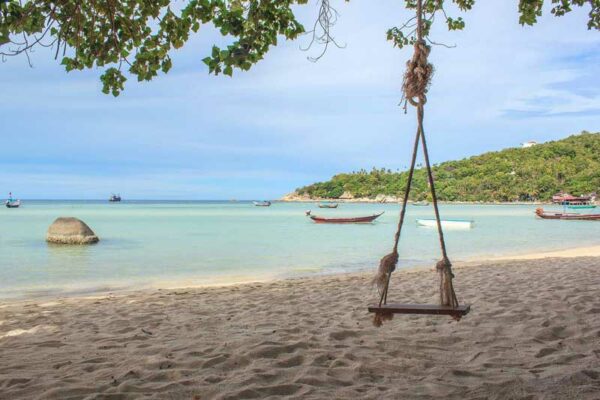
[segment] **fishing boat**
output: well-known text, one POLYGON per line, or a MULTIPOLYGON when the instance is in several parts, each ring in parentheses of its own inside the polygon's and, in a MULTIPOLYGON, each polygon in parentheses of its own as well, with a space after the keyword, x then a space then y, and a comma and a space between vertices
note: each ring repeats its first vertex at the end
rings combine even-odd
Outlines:
POLYGON ((13 192, 9 193, 9 197, 8 200, 5 201, 5 206, 8 208, 18 208, 21 204, 20 200, 17 200, 12 198, 12 193, 13 192))
POLYGON ((425 201, 419 201, 412 203, 414 206, 429 206, 429 202, 425 201))
POLYGON ((109 202, 119 202, 121 201, 121 197, 120 195, 112 194, 109 199, 109 202))
POLYGON ((319 206, 317 207, 322 208, 326 208, 333 209, 337 208, 339 204, 337 203, 321 203, 317 205, 319 206))
POLYGON ((600 221, 600 214, 587 214, 571 213, 549 212, 545 211, 541 208, 537 208, 535 212, 536 216, 543 219, 548 219, 571 220, 589 220, 600 221))
MULTIPOLYGON (((440 221, 443 228, 454 229, 470 229, 474 227, 474 220, 449 219, 445 219, 440 221)), ((436 219, 416 219, 417 226, 430 227, 437 227, 437 223, 436 219)))
POLYGON ((307 211, 306 214, 308 216, 316 223, 332 223, 336 224, 355 223, 371 223, 385 212, 368 216, 358 217, 324 217, 313 215, 311 215, 310 211, 307 211))
POLYGON ((20 200, 7 200, 5 203, 6 207, 9 208, 18 208, 21 204, 20 200))
POLYGON ((261 207, 267 207, 271 206, 271 202, 269 201, 253 201, 254 206, 261 207))

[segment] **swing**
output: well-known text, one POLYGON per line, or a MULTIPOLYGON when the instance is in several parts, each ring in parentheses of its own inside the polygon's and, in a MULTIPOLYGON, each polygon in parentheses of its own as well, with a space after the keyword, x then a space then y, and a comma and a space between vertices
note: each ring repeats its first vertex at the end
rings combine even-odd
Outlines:
POLYGON ((418 126, 415 138, 410 168, 392 252, 381 259, 377 274, 373 280, 380 292, 380 298, 379 303, 368 307, 368 311, 374 313, 374 326, 381 326, 384 320, 389 320, 396 314, 448 315, 458 321, 470 311, 470 305, 459 305, 452 283, 453 275, 450 262, 447 255, 435 188, 423 126, 424 112, 424 106, 427 100, 426 95, 434 68, 427 60, 430 50, 423 37, 422 0, 417 0, 417 39, 414 45, 414 53, 412 59, 408 61, 403 83, 403 99, 405 103, 405 111, 407 102, 417 108, 417 118, 418 126), (440 276, 440 305, 424 304, 387 304, 387 298, 391 274, 395 270, 398 260, 398 246, 413 178, 419 142, 422 146, 436 220, 442 258, 436 265, 436 269, 440 276))

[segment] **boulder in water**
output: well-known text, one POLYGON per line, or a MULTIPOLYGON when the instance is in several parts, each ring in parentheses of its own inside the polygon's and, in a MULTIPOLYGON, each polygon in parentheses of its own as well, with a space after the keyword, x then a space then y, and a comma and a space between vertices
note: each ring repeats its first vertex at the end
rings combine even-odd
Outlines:
POLYGON ((66 244, 89 244, 98 242, 99 239, 86 223, 76 218, 70 217, 59 217, 48 228, 46 240, 51 243, 66 244))

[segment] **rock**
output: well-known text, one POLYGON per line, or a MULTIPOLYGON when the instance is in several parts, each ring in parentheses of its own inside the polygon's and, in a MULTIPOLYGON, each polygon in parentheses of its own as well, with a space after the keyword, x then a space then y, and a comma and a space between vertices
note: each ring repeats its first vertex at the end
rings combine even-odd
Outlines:
POLYGON ((68 217, 59 217, 48 228, 46 240, 51 243, 66 244, 89 244, 98 242, 99 239, 86 223, 76 218, 68 217))
POLYGON ((384 203, 397 203, 401 201, 395 196, 391 195, 387 195, 379 194, 381 195, 377 195, 375 199, 377 202, 384 203))
POLYGON ((354 195, 351 193, 347 191, 340 196, 341 201, 342 200, 350 200, 354 199, 354 195))
POLYGON ((287 194, 280 199, 280 201, 288 202, 305 201, 310 201, 311 197, 307 194, 300 195, 299 193, 295 192, 287 194))

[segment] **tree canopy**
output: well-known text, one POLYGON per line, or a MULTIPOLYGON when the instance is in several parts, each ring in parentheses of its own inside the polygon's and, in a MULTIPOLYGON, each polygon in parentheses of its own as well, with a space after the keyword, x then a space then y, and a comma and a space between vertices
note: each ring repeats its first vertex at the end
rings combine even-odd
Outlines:
MULTIPOLYGON (((95 68, 104 69, 101 77, 104 92, 117 96, 124 88, 126 71, 140 81, 151 80, 161 72, 166 73, 172 68, 172 50, 182 47, 203 25, 211 23, 222 35, 231 37, 232 43, 224 48, 214 47, 204 60, 210 73, 232 75, 234 69, 247 70, 263 58, 272 46, 276 45, 280 37, 291 41, 307 31, 294 12, 294 6, 307 4, 308 0, 188 0, 181 2, 161 0, 0 0, 0 55, 4 61, 11 56, 24 56, 30 60, 30 52, 37 47, 49 47, 53 49, 55 59, 59 60, 67 71, 95 68)), ((462 11, 469 11, 477 0, 424 0, 424 16, 426 37, 437 15, 441 15, 450 30, 464 29, 463 18, 448 15, 445 8, 452 3, 462 11)), ((552 3, 551 13, 557 16, 565 15, 575 7, 589 7, 588 29, 600 29, 600 0, 546 0, 552 3)), ((326 47, 333 39, 329 32, 332 25, 332 0, 319 0, 321 7, 313 31, 313 40, 326 47)), ((544 0, 518 0, 519 22, 524 25, 533 25, 542 14, 544 0)), ((389 28, 387 38, 398 48, 414 42, 414 19, 410 19, 397 27, 389 28)), ((399 0, 408 9, 416 9, 416 0, 399 0)))
MULTIPOLYGON (((447 161, 433 167, 438 199, 445 201, 515 201, 550 200, 553 194, 563 191, 576 195, 600 192, 600 133, 589 133, 585 132, 562 140, 541 144, 528 148, 513 148, 488 153, 457 161, 447 161)), ((374 198, 378 195, 402 197, 409 173, 374 168, 370 171, 363 170, 356 172, 335 175, 331 180, 317 183, 298 189, 296 193, 314 198, 338 199, 345 193, 357 197, 374 198)), ((418 168, 415 172, 410 198, 417 200, 429 199, 430 193, 425 168, 418 168)))

